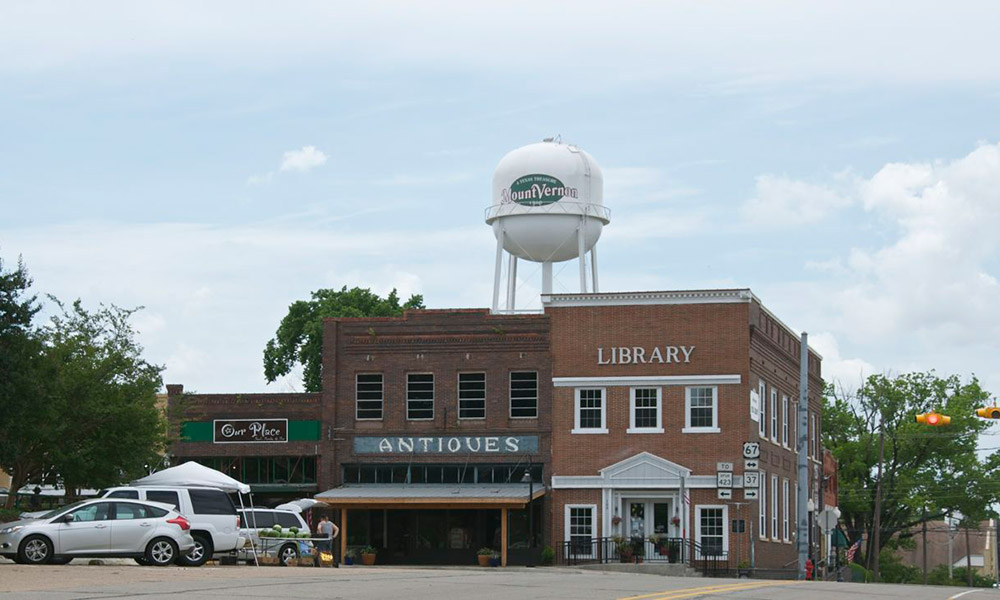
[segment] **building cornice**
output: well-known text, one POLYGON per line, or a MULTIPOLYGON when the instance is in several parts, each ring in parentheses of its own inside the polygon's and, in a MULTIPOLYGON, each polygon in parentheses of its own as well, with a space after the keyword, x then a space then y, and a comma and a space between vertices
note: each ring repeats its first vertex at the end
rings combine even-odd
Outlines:
POLYGON ((667 376, 609 376, 587 377, 553 377, 553 387, 592 387, 615 386, 647 386, 652 385, 675 386, 700 385, 738 385, 742 383, 740 374, 724 374, 720 375, 689 375, 667 376))
POLYGON ((756 299, 749 289, 727 289, 725 290, 697 290, 599 293, 575 294, 550 294, 541 296, 543 306, 547 308, 600 306, 651 305, 714 304, 721 303, 748 303, 756 299))

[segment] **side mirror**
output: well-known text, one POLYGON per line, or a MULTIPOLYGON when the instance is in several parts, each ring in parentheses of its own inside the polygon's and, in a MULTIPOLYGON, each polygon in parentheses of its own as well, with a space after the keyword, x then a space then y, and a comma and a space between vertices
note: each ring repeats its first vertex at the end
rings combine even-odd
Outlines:
POLYGON ((74 515, 70 513, 62 516, 57 519, 57 522, 63 523, 67 523, 74 522, 74 515))

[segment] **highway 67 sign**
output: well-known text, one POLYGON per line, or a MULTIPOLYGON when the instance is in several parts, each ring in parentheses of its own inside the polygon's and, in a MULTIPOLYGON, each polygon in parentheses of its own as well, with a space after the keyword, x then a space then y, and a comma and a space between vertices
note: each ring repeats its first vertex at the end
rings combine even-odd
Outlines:
POLYGON ((743 450, 742 454, 744 459, 756 459, 760 457, 760 446, 759 442, 745 442, 743 445, 743 450))

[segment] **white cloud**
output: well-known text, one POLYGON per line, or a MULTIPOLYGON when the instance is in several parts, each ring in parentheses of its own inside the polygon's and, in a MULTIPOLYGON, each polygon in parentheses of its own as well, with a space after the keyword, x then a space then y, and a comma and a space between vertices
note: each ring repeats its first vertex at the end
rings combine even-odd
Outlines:
POLYGON ((250 176, 247 180, 247 185, 258 186, 270 184, 273 180, 274 176, 274 172, 268 172, 262 175, 254 175, 250 176))
POLYGON ((313 145, 305 146, 298 150, 291 150, 284 153, 279 170, 283 172, 292 171, 305 172, 327 163, 328 156, 313 145))
POLYGON ((795 226, 820 222, 829 215, 850 205, 851 200, 831 188, 772 175, 761 175, 756 178, 755 196, 742 205, 741 211, 743 218, 752 225, 775 228, 795 226))
POLYGON ((834 383, 838 389, 842 386, 849 389, 853 389, 857 387, 870 375, 876 372, 875 368, 863 359, 842 357, 838 341, 832 332, 821 332, 814 334, 809 334, 808 344, 823 357, 822 368, 824 380, 829 383, 834 383))

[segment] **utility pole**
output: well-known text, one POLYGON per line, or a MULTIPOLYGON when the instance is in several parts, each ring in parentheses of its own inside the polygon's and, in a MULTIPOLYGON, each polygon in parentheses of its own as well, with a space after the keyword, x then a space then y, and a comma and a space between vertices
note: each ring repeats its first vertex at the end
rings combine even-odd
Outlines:
POLYGON ((878 463, 876 488, 875 509, 871 550, 871 560, 873 576, 873 582, 879 582, 879 563, 881 498, 882 486, 882 477, 884 454, 884 421, 881 411, 881 406, 879 401, 879 459, 878 463))
POLYGON ((928 585, 927 555, 927 524, 926 520, 927 516, 927 511, 925 506, 923 513, 922 536, 922 547, 923 585, 928 585))
POLYGON ((797 414, 798 423, 796 444, 797 450, 797 475, 796 542, 798 554, 798 563, 797 580, 805 580, 805 568, 809 550, 809 519, 807 504, 810 494, 808 483, 807 445, 808 439, 808 333, 802 332, 800 342, 800 367, 799 400, 797 414))
POLYGON ((968 517, 966 517, 965 528, 966 553, 967 573, 967 583, 968 587, 972 587, 971 555, 971 548, 969 536, 969 528, 968 517))
POLYGON ((953 575, 953 565, 954 561, 953 556, 953 547, 954 535, 952 531, 952 521, 950 516, 946 517, 946 521, 948 528, 948 549, 949 563, 948 567, 949 579, 949 586, 953 575))

